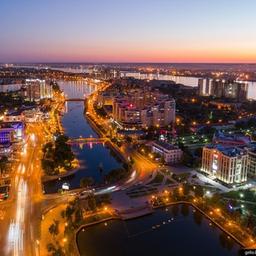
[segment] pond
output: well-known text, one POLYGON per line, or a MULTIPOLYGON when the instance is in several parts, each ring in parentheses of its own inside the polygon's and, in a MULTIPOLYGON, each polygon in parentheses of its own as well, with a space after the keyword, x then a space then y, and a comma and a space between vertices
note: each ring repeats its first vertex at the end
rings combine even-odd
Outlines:
POLYGON ((240 248, 237 244, 217 227, 215 226, 199 212, 191 206, 185 205, 176 205, 163 209, 158 209, 151 215, 127 221, 115 220, 85 228, 80 230, 77 236, 77 243, 81 256, 138 256, 145 255, 149 256, 153 255, 170 256, 183 256, 188 255, 195 256, 233 256, 237 255, 240 248))

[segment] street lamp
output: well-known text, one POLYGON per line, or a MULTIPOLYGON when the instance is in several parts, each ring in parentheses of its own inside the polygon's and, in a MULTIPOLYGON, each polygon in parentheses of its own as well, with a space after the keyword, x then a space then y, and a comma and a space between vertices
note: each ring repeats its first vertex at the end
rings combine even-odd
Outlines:
POLYGON ((244 198, 244 194, 242 193, 239 194, 240 198, 244 198))

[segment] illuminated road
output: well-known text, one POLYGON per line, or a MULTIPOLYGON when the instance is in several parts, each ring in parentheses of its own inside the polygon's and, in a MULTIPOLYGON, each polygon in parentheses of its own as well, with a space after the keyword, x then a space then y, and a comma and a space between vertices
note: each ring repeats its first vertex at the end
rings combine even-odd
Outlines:
POLYGON ((41 213, 44 203, 41 186, 41 170, 40 163, 42 155, 41 149, 46 140, 48 133, 45 126, 41 123, 37 123, 35 124, 27 124, 26 133, 26 142, 20 155, 16 156, 16 161, 13 165, 15 171, 13 175, 10 196, 8 201, 0 203, 0 223, 1 227, 0 244, 0 255, 28 256, 33 255, 39 255, 40 237, 40 229, 41 213))
POLYGON ((5 223, 4 227, 6 230, 6 236, 1 238, 1 255, 13 255, 17 256, 28 255, 37 255, 37 244, 30 242, 38 240, 38 233, 37 228, 39 227, 38 220, 40 220, 40 203, 42 198, 41 191, 41 174, 40 170, 41 146, 44 138, 42 130, 39 125, 30 125, 27 129, 28 139, 19 158, 19 162, 17 165, 15 176, 11 191, 12 194, 11 201, 3 204, 2 211, 5 212, 4 217, 1 221, 5 223))

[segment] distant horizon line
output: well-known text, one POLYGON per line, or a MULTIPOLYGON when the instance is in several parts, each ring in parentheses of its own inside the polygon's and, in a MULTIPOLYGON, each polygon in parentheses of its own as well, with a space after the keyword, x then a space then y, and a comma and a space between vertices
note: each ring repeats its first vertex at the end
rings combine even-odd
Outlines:
POLYGON ((201 64, 214 65, 218 64, 225 65, 225 64, 230 65, 254 65, 256 64, 256 60, 255 62, 135 62, 130 62, 121 61, 117 62, 107 61, 109 62, 103 61, 93 61, 77 62, 67 61, 55 62, 51 61, 47 62, 43 61, 44 62, 33 62, 19 61, 17 62, 0 62, 0 65, 9 65, 14 64, 12 65, 23 64, 201 64))

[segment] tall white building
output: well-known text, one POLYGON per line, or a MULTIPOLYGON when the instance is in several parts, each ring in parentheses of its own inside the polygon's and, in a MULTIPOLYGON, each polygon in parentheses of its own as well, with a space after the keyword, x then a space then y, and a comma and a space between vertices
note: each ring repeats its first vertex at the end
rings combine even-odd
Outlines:
POLYGON ((53 93, 52 90, 52 86, 48 84, 47 85, 45 80, 35 79, 26 79, 26 82, 22 89, 23 95, 26 98, 30 101, 38 101, 42 99, 51 98, 53 93))
POLYGON ((205 96, 204 89, 204 83, 205 79, 201 78, 199 79, 198 80, 198 92, 199 96, 205 96))
POLYGON ((213 96, 219 98, 228 98, 237 100, 238 102, 245 101, 247 100, 248 96, 248 84, 249 83, 240 81, 232 80, 213 79, 205 78, 200 78, 198 81, 198 94, 201 96, 213 96))
POLYGON ((238 184, 247 181, 248 161, 248 155, 246 150, 238 147, 226 147, 219 145, 209 145, 203 148, 202 162, 202 166, 201 170, 206 173, 210 175, 211 177, 216 178, 221 181, 227 184, 238 184))

